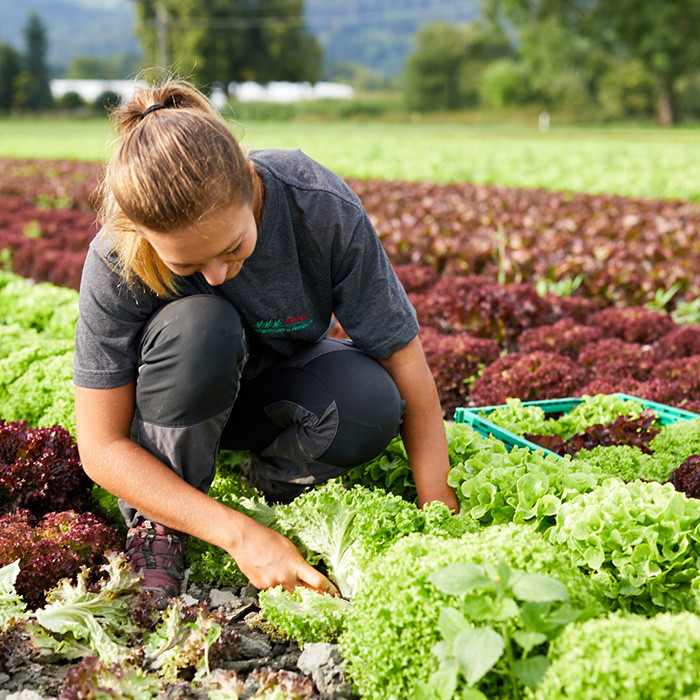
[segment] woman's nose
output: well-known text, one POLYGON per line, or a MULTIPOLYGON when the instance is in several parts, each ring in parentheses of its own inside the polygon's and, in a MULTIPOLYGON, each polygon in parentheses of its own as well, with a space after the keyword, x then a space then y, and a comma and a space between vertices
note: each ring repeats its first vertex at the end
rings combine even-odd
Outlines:
POLYGON ((221 285, 225 281, 228 270, 228 266, 226 262, 222 261, 213 260, 201 269, 202 274, 208 283, 212 286, 216 286, 221 285))

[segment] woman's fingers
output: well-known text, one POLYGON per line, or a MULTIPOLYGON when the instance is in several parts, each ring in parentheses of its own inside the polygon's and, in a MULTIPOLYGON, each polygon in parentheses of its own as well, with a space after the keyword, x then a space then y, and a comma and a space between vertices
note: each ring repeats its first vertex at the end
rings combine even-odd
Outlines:
POLYGON ((335 585, 317 570, 305 562, 304 567, 297 573, 298 584, 316 591, 336 597, 340 595, 338 590, 335 585))

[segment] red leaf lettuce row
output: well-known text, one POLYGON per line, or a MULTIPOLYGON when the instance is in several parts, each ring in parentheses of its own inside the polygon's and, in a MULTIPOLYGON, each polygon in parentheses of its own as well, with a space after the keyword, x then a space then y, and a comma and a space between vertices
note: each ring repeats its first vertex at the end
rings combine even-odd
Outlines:
POLYGON ((583 347, 578 356, 578 364, 588 371, 590 380, 610 376, 617 378, 631 378, 639 380, 647 380, 658 363, 659 358, 654 346, 625 341, 619 338, 604 338, 583 347))
POLYGON ((559 353, 575 359, 584 346, 602 339, 603 333, 601 328, 582 324, 571 318, 564 318, 551 325, 541 326, 527 329, 522 332, 517 340, 519 352, 535 352, 539 351, 559 353))
POLYGON ((682 325, 675 328, 659 339, 658 346, 661 353, 668 359, 673 359, 687 357, 694 355, 700 355, 700 325, 682 325))
POLYGON ((668 481, 673 484, 676 490, 685 493, 687 497, 700 498, 700 454, 691 455, 691 456, 669 475, 668 481))
POLYGON ((525 401, 534 401, 571 396, 586 382, 586 371, 569 358, 561 354, 544 352, 522 353, 515 352, 504 356, 485 368, 481 375, 474 381, 470 396, 471 405, 478 406, 504 404, 507 398, 515 397, 525 401))
POLYGON ((450 335, 442 333, 430 327, 423 327, 420 332, 420 336, 428 363, 435 379, 445 417, 452 416, 456 408, 467 404, 470 379, 477 376, 483 367, 494 362, 500 356, 500 349, 497 343, 491 339, 474 337, 467 333, 450 335))
POLYGON ((89 213, 93 212, 95 201, 94 196, 103 167, 101 163, 84 162, 68 160, 39 160, 0 158, 0 194, 18 197, 47 208, 60 207, 74 209, 89 213))
POLYGON ((60 426, 30 428, 27 421, 7 422, 0 418, 0 515, 18 509, 28 509, 36 517, 52 511, 74 510, 79 511, 89 511, 93 504, 91 494, 92 481, 85 475, 81 465, 75 440, 69 432, 60 426))
POLYGON ((618 338, 631 343, 652 343, 676 328, 676 324, 669 314, 648 309, 640 306, 625 308, 619 308, 615 307, 604 309, 592 315, 589 319, 590 325, 600 326, 605 336, 618 338))
POLYGON ((92 513, 78 513, 71 511, 48 513, 40 520, 26 509, 19 509, 0 517, 0 567, 19 560, 20 570, 16 583, 16 590, 30 606, 37 607, 44 602, 46 592, 53 588, 63 578, 74 578, 83 567, 96 571, 104 562, 104 554, 108 551, 119 551, 121 547, 120 538, 114 529, 92 513))

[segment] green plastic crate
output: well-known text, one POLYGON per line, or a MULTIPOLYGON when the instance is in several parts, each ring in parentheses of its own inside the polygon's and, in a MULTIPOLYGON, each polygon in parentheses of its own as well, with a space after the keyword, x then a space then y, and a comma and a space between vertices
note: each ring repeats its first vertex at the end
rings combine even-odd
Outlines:
MULTIPOLYGON (((497 409, 506 407, 504 404, 491 406, 456 409, 454 419, 456 423, 466 423, 484 437, 492 436, 503 442, 509 450, 515 447, 525 447, 535 450, 540 450, 551 454, 555 453, 501 427, 490 421, 481 414, 488 414, 497 409)), ((661 424, 665 425, 687 419, 700 418, 698 414, 623 393, 614 394, 623 399, 639 402, 644 408, 649 408, 655 411, 661 424)), ((563 398, 539 401, 523 402, 523 406, 536 406, 542 409, 547 416, 560 415, 567 413, 583 402, 584 398, 563 398)))

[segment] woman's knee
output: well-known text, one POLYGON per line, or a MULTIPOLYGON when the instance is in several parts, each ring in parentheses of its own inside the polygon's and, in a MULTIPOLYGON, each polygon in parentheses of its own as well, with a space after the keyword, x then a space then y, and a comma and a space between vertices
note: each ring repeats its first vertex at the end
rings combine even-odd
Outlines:
POLYGON ((358 351, 329 353, 313 361, 314 370, 321 373, 335 400, 339 418, 337 431, 334 438, 324 453, 318 457, 318 461, 348 469, 373 459, 382 452, 399 432, 405 405, 392 378, 377 361, 358 351))
POLYGON ((141 342, 141 355, 137 385, 137 404, 141 413, 147 415, 149 420, 160 422, 197 421, 219 413, 235 400, 241 370, 246 358, 245 337, 239 315, 230 303, 214 295, 196 295, 175 300, 160 309, 147 323, 141 342))

